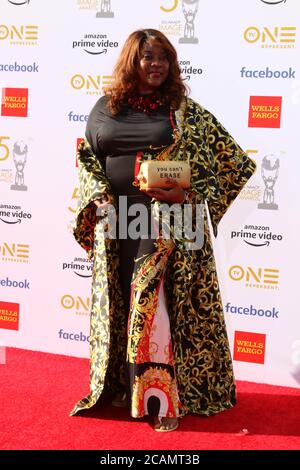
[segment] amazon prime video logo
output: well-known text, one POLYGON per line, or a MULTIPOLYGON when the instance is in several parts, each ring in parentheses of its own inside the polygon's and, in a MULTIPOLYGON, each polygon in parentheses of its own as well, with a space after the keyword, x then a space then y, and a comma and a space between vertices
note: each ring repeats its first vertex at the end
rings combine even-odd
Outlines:
POLYGON ((24 221, 30 221, 32 217, 31 213, 25 211, 20 205, 16 205, 0 203, 0 222, 7 223, 5 224, 12 225, 19 224, 24 221))
POLYGON ((261 0, 261 2, 269 5, 275 5, 279 4, 286 3, 286 0, 261 0))
POLYGON ((77 276, 83 278, 92 278, 93 263, 89 260, 87 258, 81 257, 74 257, 74 259, 72 260, 64 260, 62 264, 62 270, 67 272, 71 272, 77 276))
POLYGON ((31 0, 18 0, 20 1, 16 0, 12 1, 13 0, 8 0, 9 3, 16 6, 29 5, 30 1, 31 0))
POLYGON ((118 48, 119 44, 117 41, 113 41, 109 38, 108 38, 106 34, 100 34, 85 34, 83 38, 77 41, 72 42, 72 49, 78 49, 82 50, 86 53, 93 55, 107 54, 110 49, 118 48))
POLYGON ((242 240, 246 244, 253 247, 267 247, 274 243, 282 242, 283 238, 283 235, 279 233, 275 233, 269 226, 258 224, 244 225, 243 229, 237 230, 231 230, 231 239, 235 239, 242 240))

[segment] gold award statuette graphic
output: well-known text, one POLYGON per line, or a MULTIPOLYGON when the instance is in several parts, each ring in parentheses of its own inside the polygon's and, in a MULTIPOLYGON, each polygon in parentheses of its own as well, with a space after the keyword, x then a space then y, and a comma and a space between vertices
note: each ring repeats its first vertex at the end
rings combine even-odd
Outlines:
POLYGON ((22 141, 16 141, 13 147, 13 159, 16 169, 15 180, 15 184, 11 185, 11 190, 23 191, 27 191, 27 187, 24 183, 24 170, 27 159, 28 148, 26 144, 22 141))
POLYGON ((111 1, 109 0, 101 0, 100 5, 100 11, 97 12, 96 15, 97 18, 110 18, 114 17, 114 13, 111 10, 111 1))
POLYGON ((195 18, 198 10, 199 0, 182 0, 182 8, 185 19, 184 32, 184 37, 179 39, 179 43, 184 44, 198 44, 198 39, 195 35, 195 18))

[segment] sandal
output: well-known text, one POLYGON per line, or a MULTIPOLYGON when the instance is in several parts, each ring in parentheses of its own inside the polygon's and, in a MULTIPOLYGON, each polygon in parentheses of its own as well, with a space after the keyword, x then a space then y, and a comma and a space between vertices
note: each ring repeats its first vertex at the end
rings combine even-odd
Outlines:
POLYGON ((157 432, 169 432, 173 431, 177 429, 179 425, 178 419, 177 418, 159 417, 159 416, 154 418, 154 430, 157 432))
POLYGON ((127 405, 127 400, 126 393, 124 392, 118 392, 115 396, 113 400, 112 401, 112 405, 115 407, 126 407, 127 405))

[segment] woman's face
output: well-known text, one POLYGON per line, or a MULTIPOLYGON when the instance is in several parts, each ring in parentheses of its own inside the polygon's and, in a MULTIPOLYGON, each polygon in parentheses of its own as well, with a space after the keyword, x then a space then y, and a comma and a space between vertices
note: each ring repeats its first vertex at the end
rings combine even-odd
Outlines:
POLYGON ((139 91, 142 93, 149 93, 160 87, 164 83, 168 76, 169 70, 169 61, 166 53, 164 49, 156 42, 146 42, 143 46, 140 57, 138 65, 139 87, 139 91))

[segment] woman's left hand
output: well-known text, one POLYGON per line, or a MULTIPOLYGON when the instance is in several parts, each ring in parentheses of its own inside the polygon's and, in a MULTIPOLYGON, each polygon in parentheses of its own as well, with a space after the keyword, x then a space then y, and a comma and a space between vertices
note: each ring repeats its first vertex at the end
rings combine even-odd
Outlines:
POLYGON ((178 203, 183 204, 185 197, 185 192, 178 182, 173 179, 168 179, 167 182, 170 189, 155 188, 143 189, 142 192, 149 196, 161 201, 169 202, 174 203, 178 203))

